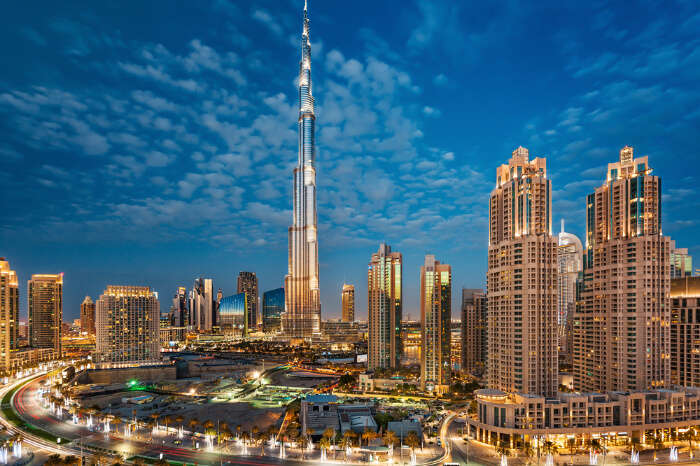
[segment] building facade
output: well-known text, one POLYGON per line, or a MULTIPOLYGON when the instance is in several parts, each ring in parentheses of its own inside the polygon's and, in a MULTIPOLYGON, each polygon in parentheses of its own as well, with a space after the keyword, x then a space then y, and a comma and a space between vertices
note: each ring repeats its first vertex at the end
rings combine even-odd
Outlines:
POLYGON ((12 361, 12 354, 18 348, 19 331, 19 291, 18 280, 16 272, 10 269, 10 264, 4 257, 0 257, 0 362, 2 365, 2 370, 7 370, 11 367, 12 361))
POLYGON ((484 373, 486 365, 487 349, 487 314, 488 310, 485 290, 479 289, 472 289, 462 288, 461 326, 461 369, 466 372, 479 375, 484 373))
POLYGON ((389 245, 382 243, 377 252, 372 255, 368 268, 368 369, 383 368, 398 368, 403 351, 401 336, 402 306, 402 254, 396 251, 392 252, 389 245))
POLYGON ((28 282, 28 312, 29 334, 29 345, 34 348, 53 348, 57 355, 61 355, 63 274, 34 274, 28 282))
POLYGON ((293 173, 293 223, 289 230, 288 273, 285 279, 285 311, 282 317, 282 333, 292 338, 309 338, 320 334, 321 312, 319 285, 319 277, 317 225, 315 123, 314 97, 312 93, 311 64, 311 48, 308 13, 305 5, 304 12, 303 31, 301 41, 301 57, 298 81, 299 107, 298 128, 298 161, 293 173))
POLYGON ((109 285, 105 290, 96 303, 96 325, 97 329, 96 348, 96 360, 101 364, 118 366, 160 361, 160 305, 155 292, 148 287, 138 286, 119 286, 109 285))
POLYGON ((578 298, 577 285, 583 269, 583 247, 579 237, 564 231, 564 221, 562 218, 561 231, 558 236, 557 260, 558 266, 558 295, 557 314, 559 351, 570 366, 573 360, 571 341, 573 317, 578 298))
POLYGON ((421 389, 442 394, 448 391, 451 378, 451 267, 436 260, 433 255, 426 255, 424 264, 420 270, 420 287, 421 329, 422 350, 421 359, 421 389))
POLYGON ((684 277, 671 280, 671 324, 670 328, 671 348, 671 383, 675 385, 700 387, 700 277, 684 277))
POLYGON ((280 331, 281 327, 281 316, 284 311, 285 301, 284 288, 279 288, 267 291, 263 293, 262 301, 263 317, 262 325, 264 333, 276 333, 280 331))
POLYGON ((249 307, 248 304, 248 294, 244 292, 238 294, 222 298, 219 305, 220 325, 224 333, 233 333, 234 335, 247 336, 249 331, 248 324, 250 320, 248 314, 249 307))
POLYGON ((86 296, 81 304, 80 311, 80 331, 89 335, 95 335, 96 329, 95 321, 96 319, 96 305, 90 296, 86 296))
POLYGON ((557 239, 552 235, 551 212, 551 181, 547 178, 546 159, 538 157, 530 161, 528 149, 517 147, 507 165, 498 166, 496 185, 490 196, 489 236, 487 281, 488 315, 488 387, 506 392, 516 392, 552 396, 556 394, 558 385, 557 265, 557 239))
POLYGON ((344 284, 342 289, 341 298, 342 320, 346 322, 354 322, 355 318, 355 289, 353 285, 344 284))
POLYGON ((172 325, 175 327, 187 327, 189 324, 189 317, 187 293, 185 287, 178 287, 176 292, 173 297, 172 304, 173 313, 172 318, 172 325))
POLYGON ((671 277, 672 279, 692 276, 693 273, 692 258, 689 254, 687 248, 676 248, 673 240, 671 246, 670 263, 671 277))
POLYGON ((582 296, 574 320, 574 385, 577 390, 602 392, 619 391, 639 391, 670 386, 670 324, 671 318, 670 295, 670 239, 662 235, 661 222, 661 178, 653 175, 647 157, 635 158, 631 147, 624 147, 620 152, 619 162, 609 164, 605 183, 587 197, 587 223, 582 296))
POLYGON ((237 280, 237 293, 243 293, 247 294, 246 301, 248 308, 247 315, 248 321, 247 325, 249 330, 257 329, 258 319, 258 280, 256 274, 253 272, 242 272, 239 273, 237 280))
POLYGON ((211 331, 216 322, 215 305, 215 298, 213 292, 213 279, 199 278, 195 280, 190 297, 190 314, 192 318, 192 327, 199 331, 211 331))

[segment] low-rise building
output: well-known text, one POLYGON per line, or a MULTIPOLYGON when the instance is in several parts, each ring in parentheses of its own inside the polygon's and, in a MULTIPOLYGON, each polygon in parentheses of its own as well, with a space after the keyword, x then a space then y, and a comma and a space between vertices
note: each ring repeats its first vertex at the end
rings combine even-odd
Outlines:
POLYGON ((374 418, 374 407, 366 404, 339 404, 336 395, 308 395, 301 403, 300 415, 302 426, 302 432, 312 431, 311 436, 316 438, 322 435, 326 429, 331 428, 342 434, 349 430, 359 434, 368 429, 376 432, 378 427, 374 418))
POLYGON ((401 377, 394 377, 388 378, 374 377, 374 372, 368 372, 359 375, 359 384, 360 390, 364 392, 387 391, 387 392, 399 388, 405 384, 417 386, 419 381, 415 380, 408 380, 401 377))

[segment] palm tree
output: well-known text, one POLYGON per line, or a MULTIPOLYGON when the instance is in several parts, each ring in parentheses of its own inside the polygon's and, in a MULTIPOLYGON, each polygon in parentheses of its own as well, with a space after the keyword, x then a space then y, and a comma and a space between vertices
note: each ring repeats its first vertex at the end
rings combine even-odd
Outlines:
POLYGON ((168 432, 168 427, 169 425, 172 421, 172 417, 168 415, 167 415, 163 418, 163 422, 165 427, 166 433, 168 432))
POLYGON ((683 439, 688 441, 689 449, 689 455, 692 460, 693 456, 693 442, 696 438, 696 433, 694 428, 690 428, 684 433, 683 434, 683 439))
POLYGON ((520 442, 518 446, 519 449, 523 455, 526 459, 525 463, 528 465, 531 464, 531 463, 533 456, 534 458, 535 452, 530 442, 520 442))
POLYGON ((567 445, 571 455, 573 455, 575 452, 576 440, 575 438, 571 438, 567 439, 567 445))
POLYGON ((549 440, 548 440, 543 443, 542 448, 545 455, 554 455, 558 453, 558 449, 557 444, 549 440))
POLYGON ((652 446, 654 450, 654 461, 656 461, 657 455, 657 450, 658 450, 662 449, 664 445, 660 435, 656 433, 652 434, 651 439, 652 446))
POLYGON ((500 441, 498 445, 496 447, 496 452, 499 456, 503 456, 507 457, 510 455, 510 451, 509 444, 505 441, 500 441))
POLYGON ((115 416, 111 421, 111 422, 114 426, 114 429, 115 433, 118 433, 118 428, 119 424, 123 421, 117 416, 115 416))
POLYGON ((346 431, 343 435, 340 444, 341 447, 345 453, 345 458, 347 461, 347 449, 352 447, 353 441, 352 439, 354 435, 354 432, 350 431, 346 431))
POLYGON ((80 464, 80 460, 78 457, 71 455, 72 456, 67 456, 63 461, 64 466, 65 465, 72 466, 77 466, 80 464))
POLYGON ((47 460, 44 464, 48 466, 57 466, 63 464, 63 460, 61 456, 57 454, 54 454, 49 456, 47 460))
POLYGON ((420 445, 420 441, 417 434, 412 431, 407 434, 407 435, 405 439, 405 442, 407 446, 411 448, 412 453, 415 453, 415 448, 416 448, 420 445))
POLYGON ((335 438, 336 434, 336 432, 334 428, 330 427, 323 432, 323 437, 329 439, 329 441, 331 441, 335 438))
POLYGON ((149 416, 152 418, 155 425, 156 429, 158 428, 158 420, 160 416, 158 413, 153 413, 149 416))
POLYGON ((389 430, 387 431, 386 431, 383 438, 384 442, 387 447, 396 445, 398 442, 398 438, 394 432, 389 430))
POLYGON ((326 451, 326 454, 329 449, 330 449, 331 444, 329 438, 325 436, 324 436, 320 439, 319 443, 319 447, 322 451, 326 451))
MULTIPOLYGON (((376 432, 375 432, 369 428, 365 428, 364 432, 362 433, 361 438, 362 439, 366 441, 367 446, 369 446, 369 442, 376 437, 376 432)), ((361 447, 361 443, 360 441, 360 445, 361 447)))
POLYGON ((241 428, 241 425, 239 424, 236 426, 237 438, 240 438, 242 426, 241 428))

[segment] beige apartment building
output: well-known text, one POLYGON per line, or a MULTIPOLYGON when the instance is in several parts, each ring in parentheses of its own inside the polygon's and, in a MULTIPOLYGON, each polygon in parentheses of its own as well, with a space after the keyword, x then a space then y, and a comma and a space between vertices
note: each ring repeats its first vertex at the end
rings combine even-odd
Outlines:
POLYGON ((397 368, 403 352, 401 337, 402 305, 402 254, 392 250, 389 245, 382 243, 377 252, 372 255, 368 267, 368 369, 383 368, 397 368))
POLYGON ((462 370, 469 373, 483 373, 486 365, 487 345, 487 306, 486 293, 481 289, 472 289, 462 288, 461 346, 460 365, 462 370))
POLYGON ((556 395, 558 384, 557 267, 557 238, 552 235, 551 204, 551 181, 547 178, 546 159, 538 158, 529 161, 528 149, 518 147, 507 164, 501 165, 497 170, 496 186, 491 193, 490 205, 487 286, 488 310, 488 387, 498 390, 548 396, 556 395))
POLYGON ((95 327, 95 319, 96 307, 95 303, 90 296, 86 296, 81 304, 80 309, 80 322, 81 332, 85 332, 89 335, 95 335, 96 330, 95 327))
POLYGON ((10 269, 10 264, 4 257, 0 257, 0 361, 3 370, 7 370, 11 367, 12 361, 12 352, 17 349, 18 339, 19 307, 19 291, 18 280, 16 272, 10 269))
POLYGON ((344 284, 342 290, 341 297, 342 317, 342 321, 347 322, 354 322, 355 318, 355 289, 353 285, 344 284))
POLYGON ((421 342, 421 389, 427 391, 440 394, 448 392, 451 378, 451 267, 447 264, 442 264, 432 255, 426 255, 424 264, 420 270, 421 342))
POLYGON ((670 329, 671 337, 671 381, 673 385, 700 387, 700 277, 687 277, 672 279, 670 295, 671 299, 671 324, 670 329))
POLYGON ((29 334, 29 345, 33 348, 52 348, 60 358, 61 352, 62 307, 63 273, 60 274, 34 274, 28 282, 28 312, 29 334))
POLYGON ((668 387, 671 381, 670 360, 670 324, 671 318, 670 293, 670 239, 661 234, 661 179, 653 174, 646 157, 634 158, 633 147, 624 147, 620 152, 620 161, 608 164, 607 180, 587 197, 587 223, 583 285, 580 304, 577 308, 574 321, 574 385, 577 390, 602 392, 619 391, 636 391, 668 387))

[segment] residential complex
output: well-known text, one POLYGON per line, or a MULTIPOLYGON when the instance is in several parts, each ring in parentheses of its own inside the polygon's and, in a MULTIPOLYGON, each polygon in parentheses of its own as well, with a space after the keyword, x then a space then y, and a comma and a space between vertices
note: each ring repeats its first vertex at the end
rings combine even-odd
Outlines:
POLYGON ((19 312, 19 287, 17 275, 15 271, 10 269, 10 264, 4 257, 0 257, 0 364, 2 364, 0 370, 8 370, 11 366, 11 360, 13 351, 17 348, 18 344, 19 312))
POLYGON ((700 277, 684 277, 671 280, 671 317, 670 334, 671 346, 670 355, 671 383, 675 385, 700 387, 700 277))
POLYGON ((355 318, 355 289, 353 285, 344 284, 342 289, 341 298, 341 317, 343 321, 348 322, 354 322, 355 318))
POLYGON ((420 298, 421 320, 421 389, 441 394, 448 391, 451 378, 451 288, 452 282, 451 267, 436 260, 433 255, 426 255, 424 264, 420 270, 420 298))
POLYGON ((687 248, 675 248, 675 241, 671 241, 670 267, 671 279, 692 276, 693 273, 692 258, 689 254, 687 248))
POLYGON ((558 236, 557 260, 558 266, 558 288, 557 315, 559 352, 564 354, 569 366, 572 361, 571 341, 573 318, 577 302, 579 282, 582 278, 583 262, 583 249, 581 241, 577 236, 564 231, 564 220, 562 220, 561 231, 558 236))
POLYGON ((253 329, 257 328, 258 322, 258 280, 256 274, 253 272, 247 272, 241 271, 237 278, 237 293, 246 293, 247 317, 248 320, 247 325, 248 329, 253 329))
POLYGON ((381 243, 377 252, 372 255, 368 267, 367 275, 368 279, 368 369, 398 367, 403 351, 401 336, 402 308, 402 254, 396 251, 392 252, 389 245, 381 243))
POLYGON ((90 296, 86 296, 81 304, 80 309, 80 322, 81 332, 86 333, 89 335, 95 335, 96 329, 96 305, 90 296))
POLYGON ((634 158, 633 147, 624 147, 620 152, 619 162, 609 163, 606 181, 587 197, 586 230, 586 248, 584 256, 584 272, 581 304, 577 309, 574 321, 574 385, 577 390, 601 392, 620 391, 637 391, 670 386, 670 324, 671 318, 670 293, 670 239, 661 233, 661 179, 653 174, 647 157, 634 158))
POLYGON ((558 385, 557 255, 557 239, 552 234, 551 209, 551 182, 547 177, 546 158, 530 160, 527 148, 517 147, 507 165, 501 165, 497 170, 496 186, 490 195, 489 237, 487 283, 488 291, 488 387, 506 392, 526 393, 536 395, 555 396, 558 385))
POLYGON ((483 374, 486 366, 487 349, 487 300, 485 291, 481 289, 472 289, 462 288, 461 324, 461 369, 469 373, 476 374, 483 374))
POLYGON ((28 311, 29 333, 29 345, 34 348, 50 348, 60 355, 61 351, 61 333, 63 310, 63 274, 34 274, 28 282, 28 311))
POLYGON ((105 290, 96 303, 96 325, 97 329, 96 348, 96 361, 106 366, 114 366, 140 364, 147 362, 155 362, 160 360, 160 340, 159 329, 160 305, 155 293, 149 287, 139 286, 119 286, 109 285, 105 290))
POLYGON ((199 278, 195 280, 192 291, 190 291, 190 300, 189 311, 190 317, 189 321, 193 329, 201 331, 211 331, 216 322, 215 307, 215 301, 213 293, 213 279, 199 278))

